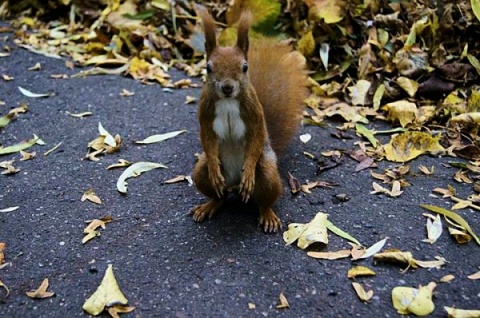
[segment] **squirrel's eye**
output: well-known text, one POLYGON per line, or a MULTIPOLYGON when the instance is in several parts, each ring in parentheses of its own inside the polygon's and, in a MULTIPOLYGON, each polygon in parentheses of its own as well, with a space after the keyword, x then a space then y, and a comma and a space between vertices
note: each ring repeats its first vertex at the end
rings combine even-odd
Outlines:
POLYGON ((207 73, 211 73, 212 71, 212 66, 210 62, 208 62, 206 66, 206 69, 207 73))
POLYGON ((248 69, 248 64, 245 62, 243 65, 242 70, 245 74, 246 73, 248 69))

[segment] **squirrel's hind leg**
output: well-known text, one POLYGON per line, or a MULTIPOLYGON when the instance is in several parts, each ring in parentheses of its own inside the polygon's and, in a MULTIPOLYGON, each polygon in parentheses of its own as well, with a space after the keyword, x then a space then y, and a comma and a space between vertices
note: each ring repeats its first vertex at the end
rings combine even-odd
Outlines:
POLYGON ((224 199, 210 199, 209 201, 203 204, 195 206, 192 210, 191 212, 193 215, 193 219, 197 222, 202 222, 206 217, 211 218, 220 207, 223 203, 224 199))
POLYGON ((265 232, 277 232, 281 227, 281 221, 272 209, 273 205, 281 195, 283 188, 280 176, 277 167, 275 159, 262 155, 257 165, 256 170, 255 187, 252 195, 259 204, 259 210, 260 214, 259 218, 259 222, 265 232))

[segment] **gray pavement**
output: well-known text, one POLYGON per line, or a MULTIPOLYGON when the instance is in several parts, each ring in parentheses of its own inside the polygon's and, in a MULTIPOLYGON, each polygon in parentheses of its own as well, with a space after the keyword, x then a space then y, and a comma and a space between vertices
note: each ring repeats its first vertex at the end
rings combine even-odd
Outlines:
MULTIPOLYGON (((371 303, 362 303, 357 297, 346 274, 353 264, 351 260, 320 261, 309 257, 295 246, 285 246, 281 234, 265 235, 257 224, 257 211, 254 205, 245 206, 232 199, 212 220, 197 225, 187 214, 190 208, 205 199, 194 188, 184 183, 167 185, 162 182, 179 174, 190 174, 195 161, 195 153, 200 152, 196 105, 184 105, 186 95, 199 96, 200 89, 165 91, 158 85, 144 85, 131 79, 118 76, 95 76, 83 78, 51 79, 50 74, 65 73, 71 75, 80 71, 67 69, 63 61, 32 54, 9 43, 12 48, 11 56, 0 59, 0 73, 15 77, 7 83, 0 78, 0 99, 7 104, 0 107, 0 114, 6 114, 10 108, 26 102, 30 109, 0 131, 0 144, 6 146, 31 137, 35 133, 46 142, 46 146, 35 145, 28 150, 38 152, 35 159, 20 163, 18 154, 1 156, 0 161, 15 158, 19 173, 8 176, 0 175, 0 209, 19 205, 19 210, 0 214, 0 242, 6 242, 5 259, 12 264, 0 269, 0 280, 10 288, 10 296, 0 295, 1 317, 86 317, 81 305, 98 287, 108 264, 113 264, 116 277, 122 291, 136 309, 129 317, 397 317, 391 302, 391 289, 400 285, 415 287, 437 281, 447 273, 456 276, 452 283, 439 283, 434 294, 436 309, 432 317, 446 317, 443 306, 480 310, 480 284, 465 277, 480 269, 480 247, 473 242, 460 246, 445 232, 434 246, 421 241, 425 238, 425 218, 419 204, 424 203, 447 207, 453 204, 447 200, 430 196, 432 189, 453 184, 462 198, 471 193, 471 185, 458 184, 451 178, 456 170, 444 164, 453 158, 423 157, 411 163, 413 173, 406 178, 411 184, 399 198, 371 195, 372 179, 368 170, 354 172, 356 162, 345 157, 340 166, 316 175, 316 163, 302 154, 305 150, 317 155, 322 151, 337 149, 351 150, 358 139, 351 131, 353 139, 341 141, 330 136, 339 123, 331 122, 322 128, 309 126, 301 128, 301 133, 310 133, 314 137, 305 146, 296 138, 279 162, 286 192, 275 206, 285 229, 289 222, 307 222, 319 211, 327 212, 331 221, 369 246, 388 235, 387 248, 399 248, 411 252, 420 260, 433 260, 435 256, 443 256, 450 262, 440 269, 411 269, 401 274, 402 265, 376 263, 371 259, 355 262, 375 269, 377 276, 356 279, 375 293, 371 303), (166 164, 169 168, 150 171, 129 181, 128 195, 118 194, 115 184, 122 170, 105 170, 120 158, 132 161, 151 161, 166 164), (124 142, 119 153, 104 155, 99 162, 84 160, 88 142, 98 136, 98 121, 112 134, 120 134, 124 142), (290 195, 287 183, 288 170, 302 182, 319 179, 337 183, 338 187, 313 189, 311 194, 290 195), (110 215, 114 218, 99 237, 86 244, 81 243, 85 221, 110 215), (187 133, 159 144, 137 145, 133 142, 155 134, 184 129, 187 133), (46 276, 50 281, 50 290, 56 293, 55 297, 42 300, 28 298, 24 292, 38 287, 46 276), (38 93, 54 92, 56 96, 40 99, 25 98, 18 90, 18 85, 38 93), (91 187, 104 202, 100 206, 80 200, 83 192, 91 187), (420 164, 437 167, 433 176, 425 176, 417 171, 420 164), (282 291, 290 303, 290 309, 275 309, 282 291), (80 119, 69 116, 66 111, 73 113, 91 111, 94 115, 80 119), (338 203, 332 196, 346 193, 350 201, 338 203), (42 153, 62 141, 60 148, 46 157, 42 153), (119 95, 123 88, 134 92, 135 96, 123 97, 119 95), (41 71, 26 71, 38 61, 42 66, 41 71), (249 309, 248 303, 255 303, 255 309, 249 309)), ((479 234, 480 212, 466 209, 459 212, 479 234)), ((313 249, 333 251, 348 248, 347 242, 331 233, 328 247, 313 249)), ((395 166, 387 162, 380 162, 380 169, 395 166)), ((175 79, 185 78, 183 74, 171 71, 175 79)), ((7 44, 0 40, 0 48, 7 44)))

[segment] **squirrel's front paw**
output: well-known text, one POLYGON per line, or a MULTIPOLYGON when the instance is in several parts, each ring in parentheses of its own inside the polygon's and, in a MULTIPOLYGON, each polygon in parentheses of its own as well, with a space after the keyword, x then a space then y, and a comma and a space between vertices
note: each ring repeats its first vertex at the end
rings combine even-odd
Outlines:
POLYGON ((209 168, 209 179, 211 183, 211 185, 218 197, 220 199, 223 195, 224 188, 225 186, 225 180, 220 170, 220 166, 216 166, 214 167, 209 168))
POLYGON ((240 184, 239 191, 242 197, 243 202, 247 202, 249 199, 254 189, 255 181, 255 176, 254 172, 250 172, 246 170, 245 170, 242 176, 242 179, 240 184))

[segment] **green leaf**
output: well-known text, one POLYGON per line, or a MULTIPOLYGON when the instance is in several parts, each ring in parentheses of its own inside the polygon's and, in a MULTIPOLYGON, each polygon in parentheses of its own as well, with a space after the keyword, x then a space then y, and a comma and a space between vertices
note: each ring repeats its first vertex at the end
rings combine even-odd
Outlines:
POLYGON ((373 147, 376 147, 378 143, 377 139, 374 136, 375 132, 374 131, 369 129, 365 126, 361 124, 357 123, 356 125, 356 129, 357 133, 365 137, 371 143, 373 147))
POLYGON ((153 16, 155 12, 152 10, 147 10, 133 15, 128 13, 122 14, 123 17, 133 20, 145 20, 153 16))
POLYGON ((6 147, 0 147, 0 155, 2 155, 14 153, 19 152, 28 148, 40 141, 40 138, 34 134, 34 138, 26 140, 14 145, 6 147))
POLYGON ((327 224, 326 226, 328 230, 337 235, 358 245, 362 246, 362 244, 355 238, 334 225, 331 221, 327 220, 327 224))
POLYGON ((421 207, 433 212, 441 214, 447 217, 455 222, 466 230, 476 241, 479 246, 480 244, 480 238, 477 236, 469 225, 461 216, 454 212, 437 206, 430 205, 420 204, 421 207))
POLYGON ((475 15, 480 22, 480 1, 478 0, 471 0, 471 4, 472 10, 475 15))

